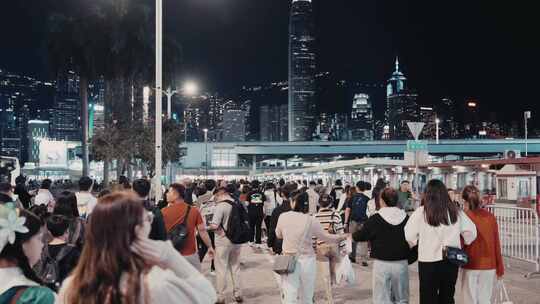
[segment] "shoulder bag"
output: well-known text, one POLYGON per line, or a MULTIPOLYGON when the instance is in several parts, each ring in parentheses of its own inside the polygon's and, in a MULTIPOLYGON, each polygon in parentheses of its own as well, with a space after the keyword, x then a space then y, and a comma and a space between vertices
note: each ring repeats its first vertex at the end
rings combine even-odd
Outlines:
POLYGON ((294 272, 298 258, 305 242, 305 239, 311 227, 311 217, 308 217, 306 224, 306 227, 296 252, 295 255, 276 255, 274 262, 273 271, 280 275, 284 275, 289 274, 294 272))
MULTIPOLYGON (((459 267, 462 267, 468 263, 469 259, 469 258, 466 252, 462 249, 458 247, 445 246, 443 242, 442 256, 443 258, 444 259, 453 264, 459 267)), ((449 214, 448 215, 449 225, 451 225, 451 220, 449 214)), ((460 220, 459 217, 459 213, 458 216, 458 221, 460 220)))
POLYGON ((173 245, 176 250, 181 250, 183 247, 187 238, 187 236, 189 232, 187 226, 187 222, 189 218, 189 215, 191 208, 189 205, 185 216, 184 217, 183 221, 175 225, 168 234, 168 237, 171 241, 173 245))

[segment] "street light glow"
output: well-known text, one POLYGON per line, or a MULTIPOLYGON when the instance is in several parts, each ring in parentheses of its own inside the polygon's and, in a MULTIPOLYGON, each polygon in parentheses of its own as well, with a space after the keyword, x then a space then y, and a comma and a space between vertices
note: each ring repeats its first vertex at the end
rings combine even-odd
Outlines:
POLYGON ((198 86, 195 82, 191 81, 184 83, 183 90, 184 94, 190 96, 196 95, 198 92, 198 86))

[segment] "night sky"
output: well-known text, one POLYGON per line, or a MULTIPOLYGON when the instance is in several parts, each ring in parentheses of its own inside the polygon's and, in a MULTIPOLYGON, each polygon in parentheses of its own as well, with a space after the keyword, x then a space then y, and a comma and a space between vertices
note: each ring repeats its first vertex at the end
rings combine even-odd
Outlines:
MULTIPOLYGON (((435 103, 445 95, 462 102, 468 96, 478 98, 483 108, 502 113, 510 113, 518 120, 524 109, 534 110, 533 120, 540 115, 538 91, 540 71, 540 20, 531 0, 518 5, 505 1, 457 0, 453 1, 395 0, 313 0, 318 43, 318 69, 350 77, 362 82, 383 83, 392 73, 394 57, 399 55, 403 70, 410 82, 410 86, 420 94, 420 103, 435 103)), ((290 1, 284 0, 165 0, 166 35, 176 35, 184 48, 184 77, 197 79, 206 90, 232 90, 242 86, 287 79, 287 38, 290 1)), ((0 32, 2 39, 0 50, 0 67, 16 72, 22 72, 42 78, 48 75, 44 61, 43 36, 47 3, 54 0, 19 0, 3 2, 0 12, 0 32)))

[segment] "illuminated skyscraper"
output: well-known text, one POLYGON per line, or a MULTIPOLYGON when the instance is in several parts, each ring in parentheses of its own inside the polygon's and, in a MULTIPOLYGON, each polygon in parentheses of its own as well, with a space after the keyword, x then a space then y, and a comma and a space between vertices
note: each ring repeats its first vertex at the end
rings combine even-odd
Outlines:
POLYGON ((288 105, 289 111, 288 115, 289 119, 289 141, 302 141, 311 140, 314 131, 316 106, 315 99, 315 78, 316 70, 314 46, 315 39, 314 34, 313 12, 311 0, 293 0, 291 8, 289 34, 289 97, 288 105))
POLYGON ((396 58, 395 65, 395 70, 392 75, 387 84, 387 101, 386 122, 385 131, 388 127, 388 131, 387 135, 383 135, 384 138, 395 139, 404 139, 411 138, 409 130, 407 126, 407 122, 419 121, 417 99, 418 95, 408 90, 406 81, 407 80, 403 73, 400 71, 398 58, 396 58))
POLYGON ((355 94, 354 97, 352 107, 350 128, 351 130, 351 140, 373 140, 374 134, 374 125, 372 105, 369 95, 365 94, 355 94))

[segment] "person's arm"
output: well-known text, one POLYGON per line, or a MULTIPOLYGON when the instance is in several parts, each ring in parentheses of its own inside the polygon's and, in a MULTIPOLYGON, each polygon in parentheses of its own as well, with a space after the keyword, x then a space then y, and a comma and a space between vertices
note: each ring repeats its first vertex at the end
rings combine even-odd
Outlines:
POLYGON ((309 220, 311 220, 311 229, 312 235, 318 239, 320 241, 322 241, 330 243, 337 243, 346 239, 347 238, 346 234, 330 234, 325 231, 319 221, 310 217, 309 220))
POLYGON ((282 218, 280 217, 277 222, 277 224, 275 230, 275 235, 277 239, 283 239, 281 224, 282 226, 282 218))
POLYGON ((502 278, 504 274, 504 261, 502 257, 501 251, 501 247, 499 234, 499 230, 497 222, 494 216, 492 220, 494 228, 492 230, 494 234, 494 244, 496 263, 496 274, 498 278, 502 278))
POLYGON ((475 224, 470 219, 463 211, 459 211, 458 215, 458 219, 460 222, 460 233, 463 238, 465 245, 469 245, 476 239, 477 235, 477 230, 475 224))
POLYGON ((417 245, 418 244, 419 234, 419 229, 421 222, 423 219, 423 213, 420 211, 424 209, 417 209, 411 216, 407 222, 404 228, 405 238, 411 248, 417 245))
POLYGON ((214 257, 214 250, 209 236, 204 223, 200 223, 202 224, 197 225, 197 230, 202 240, 207 247, 208 249, 208 253, 211 259, 212 258, 214 257))
POLYGON ((351 209, 348 205, 345 210, 345 226, 348 227, 350 221, 349 220, 350 217, 351 209))

